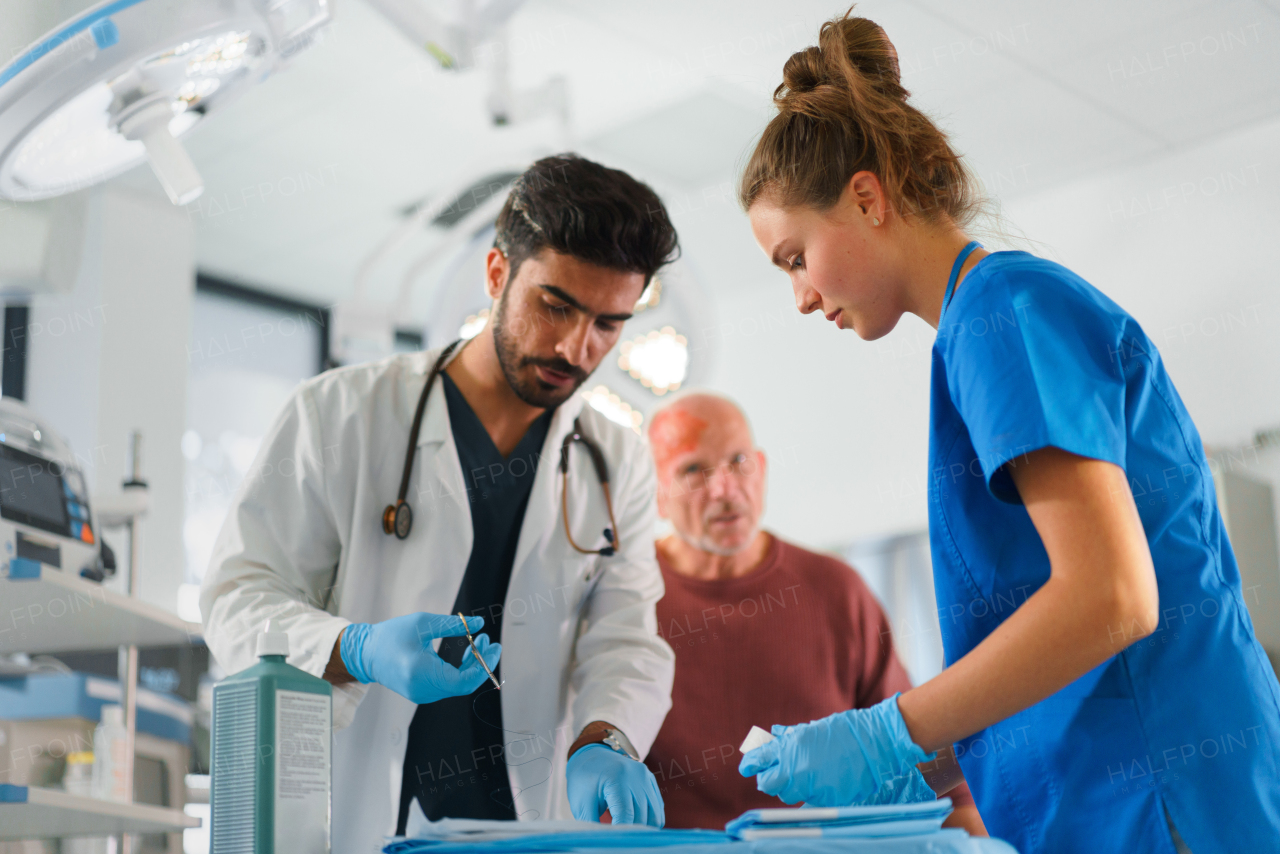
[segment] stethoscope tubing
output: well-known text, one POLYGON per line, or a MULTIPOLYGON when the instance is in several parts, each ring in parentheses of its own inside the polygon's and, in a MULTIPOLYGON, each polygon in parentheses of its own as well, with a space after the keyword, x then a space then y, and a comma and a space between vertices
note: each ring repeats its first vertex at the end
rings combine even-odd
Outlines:
MULTIPOLYGON (((562 441, 559 465, 562 478, 562 512, 566 536, 571 546, 580 553, 610 557, 619 550, 618 529, 612 505, 609 474, 607 462, 599 446, 586 435, 579 419, 575 418, 573 428, 562 441), (587 449, 604 494, 611 527, 603 532, 608 545, 598 549, 586 549, 579 546, 572 536, 568 523, 567 493, 568 487, 567 479, 570 447, 574 442, 581 442, 587 449)), ((407 538, 412 528, 412 510, 406 499, 426 404, 436 380, 449 358, 463 342, 461 338, 447 346, 436 359, 417 401, 411 428, 396 503, 385 506, 382 516, 382 526, 385 533, 403 540, 407 538)))

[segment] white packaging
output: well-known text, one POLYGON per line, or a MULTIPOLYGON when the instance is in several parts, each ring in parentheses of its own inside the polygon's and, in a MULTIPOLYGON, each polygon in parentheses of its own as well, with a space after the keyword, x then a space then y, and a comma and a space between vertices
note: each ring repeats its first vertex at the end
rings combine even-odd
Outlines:
MULTIPOLYGON (((68 794, 85 797, 94 797, 93 778, 94 754, 86 752, 74 752, 67 755, 63 779, 63 788, 68 794)), ((60 854, 106 854, 108 842, 107 838, 76 837, 61 839, 60 846, 60 854)))
POLYGON ((92 779, 93 796, 99 799, 127 803, 132 800, 132 793, 128 791, 125 767, 128 747, 128 734, 124 722, 124 711, 122 705, 106 704, 101 709, 101 721, 94 733, 94 761, 92 779))
POLYGON ((752 727, 739 749, 744 754, 776 739, 774 735, 757 726, 752 727))
POLYGON ((331 760, 331 699, 329 695, 277 689, 275 703, 275 742, 274 854, 313 854, 329 851, 331 760))
POLYGON ((62 783, 64 789, 68 794, 86 797, 94 797, 93 781, 94 753, 77 751, 68 754, 66 760, 62 783))

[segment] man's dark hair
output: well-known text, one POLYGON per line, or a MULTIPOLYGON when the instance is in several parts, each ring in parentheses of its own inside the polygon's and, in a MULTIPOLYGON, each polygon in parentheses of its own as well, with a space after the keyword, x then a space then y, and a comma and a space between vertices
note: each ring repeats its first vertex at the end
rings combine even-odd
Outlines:
POLYGON ((523 261, 547 248, 592 264, 619 271, 643 273, 646 284, 658 270, 678 257, 678 238, 661 201, 651 188, 621 170, 611 169, 569 152, 538 160, 516 180, 496 221, 495 246, 503 252, 510 266, 509 280, 513 279, 523 261))

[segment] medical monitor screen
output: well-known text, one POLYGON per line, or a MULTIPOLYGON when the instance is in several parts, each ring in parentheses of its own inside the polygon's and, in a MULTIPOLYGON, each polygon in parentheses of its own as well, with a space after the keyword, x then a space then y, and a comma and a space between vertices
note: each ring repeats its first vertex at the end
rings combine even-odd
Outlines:
POLYGON ((60 466, 7 445, 0 444, 0 517, 66 536, 70 536, 70 526, 65 501, 60 466))

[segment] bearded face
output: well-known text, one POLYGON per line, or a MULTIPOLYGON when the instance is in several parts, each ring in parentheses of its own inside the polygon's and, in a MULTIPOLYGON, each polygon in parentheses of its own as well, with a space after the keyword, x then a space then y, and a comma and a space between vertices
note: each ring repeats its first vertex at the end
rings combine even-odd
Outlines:
POLYGON ((616 343, 645 285, 644 274, 605 268, 546 249, 522 262, 514 276, 509 276, 501 253, 495 249, 489 255, 490 293, 498 292, 490 330, 502 372, 515 394, 530 407, 549 408, 563 403, 582 385, 616 343))

